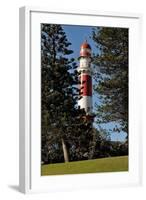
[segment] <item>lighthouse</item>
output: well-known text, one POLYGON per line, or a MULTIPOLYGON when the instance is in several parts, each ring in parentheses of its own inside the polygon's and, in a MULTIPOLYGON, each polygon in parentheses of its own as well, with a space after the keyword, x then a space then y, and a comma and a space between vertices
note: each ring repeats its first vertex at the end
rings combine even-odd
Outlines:
POLYGON ((79 63, 78 72, 80 72, 79 78, 80 80, 80 86, 81 98, 78 102, 78 106, 79 105, 81 109, 85 109, 87 119, 93 119, 93 115, 92 110, 93 110, 92 103, 92 78, 91 61, 91 48, 89 44, 88 44, 86 40, 85 42, 83 42, 80 48, 80 52, 79 63))

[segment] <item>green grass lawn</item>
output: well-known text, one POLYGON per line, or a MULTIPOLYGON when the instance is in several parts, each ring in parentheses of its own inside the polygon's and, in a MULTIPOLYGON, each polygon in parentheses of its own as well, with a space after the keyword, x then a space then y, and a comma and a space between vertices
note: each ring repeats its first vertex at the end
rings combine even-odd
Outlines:
POLYGON ((121 156, 119 157, 114 157, 97 159, 82 161, 78 161, 65 163, 53 164, 42 165, 41 168, 41 175, 53 175, 70 174, 74 174, 87 173, 106 172, 113 172, 124 171, 128 171, 128 156, 121 156))

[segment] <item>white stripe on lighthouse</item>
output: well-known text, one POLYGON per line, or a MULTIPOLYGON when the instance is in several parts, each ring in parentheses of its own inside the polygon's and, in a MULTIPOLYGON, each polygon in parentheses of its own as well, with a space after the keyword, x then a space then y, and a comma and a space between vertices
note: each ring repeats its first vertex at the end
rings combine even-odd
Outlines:
POLYGON ((82 97, 78 102, 78 104, 82 110, 84 108, 87 113, 90 114, 92 113, 92 96, 82 96, 82 97))

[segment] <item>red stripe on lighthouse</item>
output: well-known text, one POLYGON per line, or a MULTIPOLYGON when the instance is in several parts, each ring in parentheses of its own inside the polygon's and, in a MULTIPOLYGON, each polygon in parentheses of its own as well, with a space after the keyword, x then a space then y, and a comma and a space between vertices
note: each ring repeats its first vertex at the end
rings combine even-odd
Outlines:
POLYGON ((81 87, 83 87, 81 90, 82 96, 92 96, 92 80, 91 76, 86 74, 82 74, 81 77, 81 87))

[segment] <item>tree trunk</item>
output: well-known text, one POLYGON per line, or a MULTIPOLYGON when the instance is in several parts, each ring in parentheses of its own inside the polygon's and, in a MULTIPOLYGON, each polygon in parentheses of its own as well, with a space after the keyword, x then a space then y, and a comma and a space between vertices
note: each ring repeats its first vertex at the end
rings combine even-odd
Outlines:
POLYGON ((89 150, 90 148, 89 152, 89 156, 88 159, 93 159, 94 154, 96 145, 96 135, 94 131, 92 132, 93 138, 89 145, 90 146, 89 150))
POLYGON ((62 141, 62 145, 64 157, 64 161, 67 162, 69 162, 69 157, 67 147, 65 143, 64 139, 60 140, 62 141))

